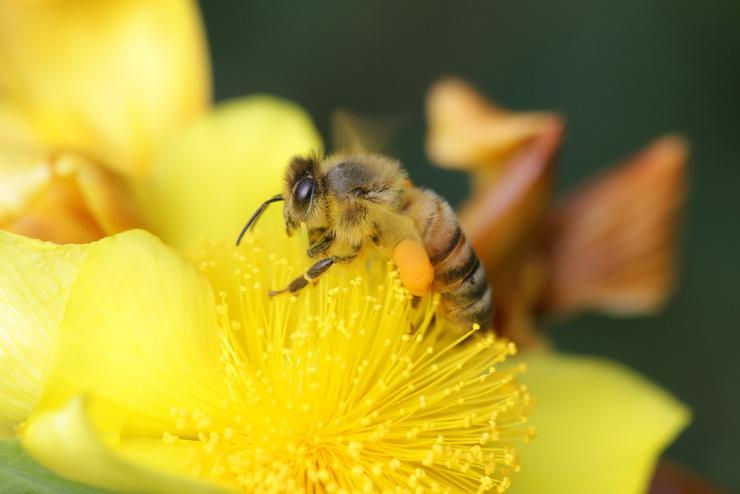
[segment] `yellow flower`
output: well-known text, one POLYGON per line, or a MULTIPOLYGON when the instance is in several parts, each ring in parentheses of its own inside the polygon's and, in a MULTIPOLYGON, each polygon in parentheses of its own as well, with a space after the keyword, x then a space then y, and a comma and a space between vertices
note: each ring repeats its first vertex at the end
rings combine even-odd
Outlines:
MULTIPOLYGON (((506 401, 505 388, 519 395, 509 412, 497 414, 498 439, 490 428, 486 448, 506 447, 507 434, 526 434, 527 429, 514 427, 525 407, 525 394, 515 385, 496 386, 511 370, 496 364, 497 372, 486 378, 489 367, 511 350, 501 342, 483 342, 489 349, 468 345, 448 351, 449 363, 466 361, 462 369, 447 375, 440 360, 434 373, 431 358, 443 359, 443 326, 420 324, 404 343, 411 322, 429 317, 429 304, 413 312, 400 297, 386 266, 373 257, 370 271, 362 260, 339 269, 297 298, 266 299, 266 289, 280 285, 305 265, 305 239, 288 239, 281 230, 278 211, 271 211, 242 252, 208 243, 187 262, 146 233, 132 232, 83 246, 55 246, 5 234, 0 245, 2 263, 0 320, 15 347, 2 346, 0 382, 8 392, 0 400, 6 432, 31 415, 22 431, 23 443, 38 460, 61 475, 96 485, 147 492, 208 490, 185 475, 226 482, 277 482, 275 476, 304 471, 304 476, 288 475, 296 482, 309 478, 309 465, 294 463, 307 455, 298 438, 306 439, 306 420, 319 421, 333 433, 318 439, 328 473, 372 480, 377 461, 390 469, 392 459, 406 482, 457 481, 444 475, 446 464, 431 469, 424 464, 438 437, 459 438, 474 458, 484 431, 465 428, 467 415, 477 412, 470 426, 506 401), (387 432, 393 437, 375 450, 369 436, 378 432, 384 404, 400 417, 402 407, 409 416, 387 432), (390 388, 390 376, 406 356, 416 363, 407 378, 416 388, 390 388), (230 458, 238 465, 259 465, 266 478, 238 477, 218 463, 230 458), (456 399, 469 392, 477 397, 452 403, 439 396, 472 376, 484 377, 485 382, 473 382, 450 395, 456 399), (313 378, 308 353, 346 359, 316 369, 313 378), (366 296, 380 299, 382 320, 367 300, 366 296), (257 437, 252 444, 244 437, 249 423, 257 437), (321 379, 321 392, 310 393, 311 382, 321 379), (45 375, 41 370, 51 347, 52 353, 45 375), (331 328, 330 337, 320 338, 322 328, 331 328), (375 398, 369 405, 358 396, 375 398), (260 406, 244 406, 257 399, 260 406)), ((687 411, 660 391, 623 370, 597 361, 579 361, 550 354, 540 357, 521 379, 549 399, 539 401, 533 416, 540 425, 537 440, 516 450, 524 459, 521 472, 511 475, 513 487, 547 483, 554 492, 567 492, 571 485, 584 485, 598 492, 639 492, 644 486, 658 451, 686 423, 687 411), (555 456, 589 467, 574 473, 556 467, 555 456), (633 433, 612 435, 616 425, 633 433), (612 464, 625 465, 623 470, 603 468, 612 464)), ((221 200, 218 184, 240 183, 246 202, 258 203, 268 189, 261 184, 279 180, 279 165, 269 159, 277 150, 254 145, 224 157, 219 150, 231 149, 259 123, 263 143, 280 143, 280 154, 307 150, 308 139, 279 140, 286 128, 304 129, 299 135, 314 133, 308 120, 291 106, 260 97, 229 107, 229 119, 217 112, 170 144, 174 150, 189 148, 189 173, 204 177, 222 162, 261 162, 265 172, 250 184, 250 168, 210 174, 210 187, 191 187, 150 199, 169 204, 187 204, 174 196, 181 192, 205 219, 252 209, 221 200), (272 104, 272 126, 265 126, 250 113, 264 114, 264 104, 272 104)), ((184 241, 194 233, 187 214, 169 216, 170 237, 184 241)), ((212 234, 232 237, 244 218, 212 234)), ((492 482, 511 476, 495 468, 489 476, 492 482)), ((465 476, 464 481, 486 484, 485 475, 465 476)), ((330 479, 314 464, 317 482, 330 479)), ((164 152, 178 161, 183 153, 164 152)), ((175 164, 158 162, 165 170, 175 164)), ((157 187, 144 189, 157 196, 157 187)))
MULTIPOLYGON (((0 434, 18 435, 34 458, 63 477, 118 490, 145 492, 217 492, 236 489, 259 492, 292 492, 295 485, 314 485, 316 492, 372 489, 447 486, 451 493, 503 488, 511 481, 517 492, 593 492, 622 494, 643 491, 658 452, 686 424, 687 410, 654 386, 613 364, 546 354, 533 358, 528 373, 519 377, 539 396, 532 420, 538 425, 538 440, 519 449, 517 440, 528 437, 528 392, 512 378, 521 366, 499 362, 514 351, 507 343, 475 334, 472 344, 451 347, 445 326, 431 322, 432 298, 413 310, 388 265, 373 256, 340 268, 296 298, 267 299, 265 293, 303 267, 305 239, 286 239, 275 212, 269 212, 253 240, 240 251, 225 247, 255 205, 279 188, 281 170, 290 155, 322 148, 316 131, 305 112, 290 103, 261 95, 229 103, 177 129, 206 106, 208 82, 199 22, 190 2, 4 3, 0 24, 0 65, 8 92, 0 104, 0 154, 22 148, 22 156, 44 156, 48 167, 22 167, 22 195, 0 195, 0 207, 10 204, 16 221, 47 191, 48 177, 63 180, 82 225, 92 224, 99 234, 119 230, 100 226, 116 215, 95 215, 90 205, 118 206, 119 199, 81 201, 87 170, 111 170, 129 178, 145 222, 168 244, 192 252, 187 260, 146 232, 134 231, 84 245, 58 246, 0 233, 0 434)), ((89 197, 106 198, 119 187, 93 187, 89 197)), ((45 222, 54 206, 39 209, 36 217, 45 222)))
MULTIPOLYGON (((512 345, 486 334, 461 347, 447 336, 453 332, 433 320, 435 301, 429 298, 417 309, 411 309, 410 297, 386 262, 374 257, 335 272, 302 296, 269 301, 264 288, 285 282, 302 267, 303 239, 284 240, 276 218, 269 233, 240 250, 205 244, 191 259, 200 272, 150 235, 136 230, 73 250, 85 259, 79 265, 41 396, 33 417, 21 430, 22 443, 38 460, 66 477, 105 487, 158 493, 157 478, 141 474, 153 461, 180 475, 177 486, 190 476, 248 492, 331 491, 333 486, 373 493, 399 486, 440 487, 456 493, 507 487, 516 465, 512 442, 527 435, 528 393, 512 378, 516 370, 497 368, 514 351, 512 345), (122 484, 122 466, 137 473, 122 484)), ((27 240, 29 249, 49 248, 27 240)))
POLYGON ((104 2, 74 1, 23 2, 0 0, 0 38, 0 228, 44 239, 65 242, 85 242, 132 227, 139 221, 124 198, 126 189, 121 177, 146 177, 158 146, 177 129, 206 110, 211 95, 204 36, 194 3, 187 0, 116 0, 104 2), (74 166, 60 165, 60 162, 74 162, 74 166))

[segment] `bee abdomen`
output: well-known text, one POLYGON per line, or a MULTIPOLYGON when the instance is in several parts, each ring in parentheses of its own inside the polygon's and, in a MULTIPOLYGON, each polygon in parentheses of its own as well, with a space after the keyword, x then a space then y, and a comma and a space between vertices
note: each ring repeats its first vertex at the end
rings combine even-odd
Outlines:
POLYGON ((470 325, 477 323, 484 329, 490 328, 491 322, 491 295, 484 268, 479 261, 469 241, 461 234, 456 247, 452 249, 447 257, 435 266, 435 273, 434 288, 442 295, 442 307, 449 319, 459 324, 470 325))
POLYGON ((450 320, 463 325, 471 325, 476 322, 484 329, 489 329, 491 325, 492 312, 491 293, 485 275, 485 271, 479 263, 476 268, 472 271, 457 286, 440 289, 442 297, 442 307, 450 320))
POLYGON ((426 204, 417 210, 426 213, 425 217, 417 219, 417 223, 420 227, 420 232, 435 273, 433 289, 441 294, 441 306, 447 318, 458 324, 470 326, 476 322, 484 329, 489 329, 491 325, 492 310, 491 295, 485 272, 471 245, 458 225, 455 213, 446 201, 430 191, 425 191, 423 196, 426 204))

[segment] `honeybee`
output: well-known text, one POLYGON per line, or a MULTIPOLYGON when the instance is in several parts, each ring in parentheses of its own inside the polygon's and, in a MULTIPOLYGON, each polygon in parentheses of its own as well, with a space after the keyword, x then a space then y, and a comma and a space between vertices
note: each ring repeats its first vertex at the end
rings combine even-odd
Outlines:
POLYGON ((397 264, 403 284, 415 295, 421 295, 430 289, 440 293, 442 314, 454 323, 469 326, 476 323, 485 329, 490 328, 492 315, 491 294, 484 269, 458 223, 454 211, 446 201, 431 190, 413 186, 398 161, 379 155, 349 155, 337 154, 322 158, 315 156, 295 157, 286 170, 283 192, 268 199, 256 210, 239 235, 237 245, 269 205, 284 200, 284 220, 287 234, 292 235, 303 222, 307 225, 310 243, 307 256, 319 259, 302 275, 296 278, 284 289, 270 292, 270 297, 285 292, 296 293, 323 274, 334 264, 351 262, 368 243, 372 243, 397 264))

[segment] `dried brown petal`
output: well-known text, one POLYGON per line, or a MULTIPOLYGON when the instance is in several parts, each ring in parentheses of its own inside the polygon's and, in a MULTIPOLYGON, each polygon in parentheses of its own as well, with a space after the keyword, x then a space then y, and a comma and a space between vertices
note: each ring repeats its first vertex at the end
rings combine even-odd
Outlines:
POLYGON ((428 99, 429 134, 426 148, 432 161, 446 167, 467 169, 471 174, 473 189, 472 198, 462 207, 459 216, 461 226, 473 244, 486 270, 488 279, 494 293, 495 329, 525 346, 540 343, 532 308, 537 301, 545 280, 546 271, 538 253, 540 233, 550 200, 553 176, 553 163, 563 135, 564 121, 553 113, 513 113, 502 109, 487 100, 468 84, 458 79, 449 78, 438 82, 431 90, 428 99))
POLYGON ((521 346, 532 346, 539 342, 532 307, 537 301, 546 277, 545 267, 537 251, 540 232, 550 200, 555 155, 559 147, 565 124, 560 119, 552 117, 546 126, 504 165, 497 181, 490 180, 475 191, 473 197, 463 207, 459 216, 462 228, 473 244, 485 268, 494 296, 495 327, 498 333, 507 336, 521 346))
POLYGON ((548 219, 545 248, 550 274, 542 300, 543 307, 547 312, 564 313, 585 309, 597 309, 618 314, 635 314, 653 311, 664 302, 674 283, 674 242, 678 215, 686 187, 687 144, 680 137, 668 136, 658 140, 623 165, 603 175, 571 195, 548 219))
POLYGON ((16 233, 59 243, 75 243, 92 241, 113 233, 135 227, 137 223, 130 203, 124 190, 125 185, 117 176, 72 153, 52 153, 37 149, 6 149, 0 155, 0 228, 16 233))
POLYGON ((427 152, 431 160, 442 167, 464 169, 491 168, 501 164, 523 144, 540 132, 543 126, 547 125, 550 115, 543 113, 516 113, 507 111, 488 101, 466 82, 456 78, 447 78, 436 83, 432 88, 427 99, 427 113, 428 125, 427 152))
POLYGON ((520 254, 523 246, 537 236, 549 203, 552 185, 554 157, 559 147, 564 128, 563 122, 558 117, 550 117, 537 135, 502 167, 501 173, 496 181, 490 181, 475 192, 473 196, 461 209, 459 216, 460 224, 478 253, 490 276, 495 277, 505 264, 510 264, 511 258, 520 254))

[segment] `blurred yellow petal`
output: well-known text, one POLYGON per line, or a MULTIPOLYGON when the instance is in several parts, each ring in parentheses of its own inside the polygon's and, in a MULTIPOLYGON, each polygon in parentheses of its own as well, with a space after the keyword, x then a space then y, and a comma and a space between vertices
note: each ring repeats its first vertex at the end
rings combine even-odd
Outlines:
POLYGON ((495 169, 523 144, 536 135, 551 116, 545 113, 529 113, 509 112, 488 101, 472 87, 464 81, 456 78, 448 78, 438 81, 430 90, 427 100, 427 114, 428 124, 427 151, 432 161, 441 166, 449 168, 476 169, 488 168, 487 173, 496 173, 495 169))
POLYGON ((538 399, 530 420, 537 427, 537 436, 531 444, 519 451, 522 470, 513 485, 511 493, 586 494, 641 494, 645 492, 660 453, 689 422, 690 412, 672 396, 633 372, 615 364, 600 359, 543 353, 529 353, 526 360, 528 372, 520 378, 538 399))
POLYGON ((112 235, 139 226, 139 220, 128 184, 119 176, 107 170, 71 156, 61 155, 56 167, 59 173, 68 174, 74 178, 85 204, 98 225, 105 235, 112 235))
POLYGON ((0 147, 0 228, 27 236, 62 243, 79 243, 92 241, 136 226, 137 222, 131 199, 127 197, 126 186, 119 177, 74 154, 66 152, 53 152, 37 147, 7 147, 0 147))
POLYGON ((213 112, 181 133, 163 149, 154 166, 150 180, 141 190, 141 209, 147 216, 150 228, 171 245, 185 248, 201 237, 233 242, 245 222, 258 205, 269 197, 281 192, 284 169, 293 155, 321 151, 321 139, 309 116, 295 104, 274 97, 259 95, 236 100, 222 105, 213 112))
POLYGON ((77 150, 113 167, 118 171, 134 175, 146 173, 155 145, 185 121, 200 113, 208 104, 210 89, 206 48, 196 5, 188 0, 117 0, 93 2, 83 0, 30 2, 2 0, 0 22, 0 87, 4 97, 29 118, 46 145, 77 150))
MULTIPOLYGON (((47 373, 44 389, 37 410, 57 409, 78 394, 89 394, 94 397, 90 411, 107 434, 137 434, 159 438, 164 430, 175 430, 176 420, 171 414, 173 407, 197 410, 214 418, 223 416, 222 403, 228 394, 219 375, 221 352, 214 297, 208 281, 192 266, 159 240, 144 231, 129 231, 91 245, 70 294, 66 312, 47 373)), ((182 434, 195 433, 195 424, 184 424, 178 428, 182 434)))
POLYGON ((38 144, 40 139, 26 115, 7 101, 0 99, 0 146, 28 146, 38 144))
POLYGON ((0 435, 12 434, 15 425, 26 419, 35 404, 39 394, 45 366, 49 355, 51 343, 55 338, 64 313, 70 291, 86 252, 86 246, 60 246, 23 237, 0 231, 0 325, 0 427, 0 435))
POLYGON ((163 444, 161 440, 152 439, 120 443, 113 447, 105 442, 87 416, 83 399, 78 397, 72 399, 60 409, 41 413, 24 426, 21 436, 23 447, 42 464, 65 478, 99 487, 120 491, 152 494, 187 493, 203 494, 228 492, 226 489, 179 473, 178 467, 187 461, 187 442, 183 441, 179 446, 163 444))
POLYGON ((28 207, 33 198, 37 196, 47 189, 53 177, 53 170, 50 162, 51 158, 48 152, 39 149, 0 147, 0 225, 6 224, 23 213, 28 207))

